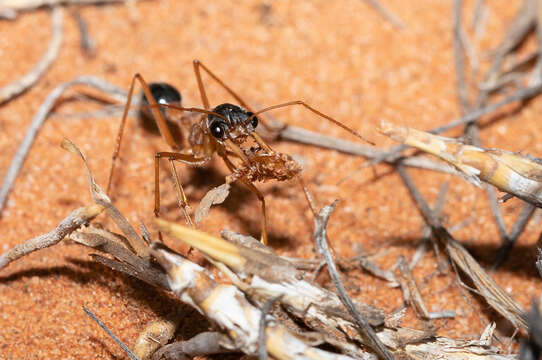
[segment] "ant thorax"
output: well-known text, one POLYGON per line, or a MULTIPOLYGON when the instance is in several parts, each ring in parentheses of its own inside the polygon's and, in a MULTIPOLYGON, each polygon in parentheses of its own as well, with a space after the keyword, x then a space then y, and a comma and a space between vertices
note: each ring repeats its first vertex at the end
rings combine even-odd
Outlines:
POLYGON ((210 136, 204 123, 206 119, 202 118, 199 122, 192 123, 188 135, 188 141, 189 145, 188 152, 198 158, 204 159, 205 161, 211 158, 214 153, 216 149, 216 141, 210 136))

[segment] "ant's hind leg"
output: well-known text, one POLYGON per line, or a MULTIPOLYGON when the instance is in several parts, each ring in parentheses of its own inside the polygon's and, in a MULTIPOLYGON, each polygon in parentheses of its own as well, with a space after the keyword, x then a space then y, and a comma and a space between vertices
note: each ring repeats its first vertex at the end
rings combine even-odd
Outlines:
POLYGON ((126 121, 131 104, 136 81, 139 81, 146 98, 150 105, 150 110, 157 124, 161 134, 164 139, 172 149, 176 149, 177 145, 173 138, 173 137, 151 91, 148 85, 140 74, 135 74, 132 80, 128 94, 126 104, 124 108, 123 116, 119 128, 116 139, 115 148, 112 157, 112 161, 108 181, 106 194, 110 195, 111 186, 115 168, 116 162, 118 158, 126 121))

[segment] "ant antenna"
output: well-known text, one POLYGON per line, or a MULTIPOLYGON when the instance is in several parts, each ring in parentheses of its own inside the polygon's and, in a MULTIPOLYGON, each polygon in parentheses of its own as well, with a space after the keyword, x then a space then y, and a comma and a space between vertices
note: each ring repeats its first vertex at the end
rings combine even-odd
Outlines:
POLYGON ((227 122, 227 119, 222 115, 212 111, 199 108, 192 107, 188 107, 188 108, 177 105, 171 104, 162 104, 156 103, 158 104, 154 104, 146 105, 147 108, 168 108, 176 110, 183 111, 202 113, 210 115, 216 116, 227 122))
POLYGON ((367 139, 360 134, 354 130, 348 127, 342 123, 323 113, 315 109, 301 100, 297 100, 271 106, 260 110, 251 115, 249 119, 250 119, 260 114, 274 109, 295 105, 301 105, 303 106, 312 112, 324 118, 347 131, 353 135, 366 142, 372 145, 376 144, 367 139))

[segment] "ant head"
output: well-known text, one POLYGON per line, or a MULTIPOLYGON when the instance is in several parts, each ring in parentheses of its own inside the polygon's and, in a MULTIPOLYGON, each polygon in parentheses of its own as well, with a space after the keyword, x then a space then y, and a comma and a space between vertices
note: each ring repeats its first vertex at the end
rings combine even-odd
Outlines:
POLYGON ((207 126, 211 134, 219 141, 224 139, 229 138, 237 142, 242 142, 248 134, 254 131, 258 124, 258 118, 252 115, 254 114, 246 111, 238 106, 226 103, 218 106, 211 111, 224 117, 222 118, 212 114, 207 115, 207 126))

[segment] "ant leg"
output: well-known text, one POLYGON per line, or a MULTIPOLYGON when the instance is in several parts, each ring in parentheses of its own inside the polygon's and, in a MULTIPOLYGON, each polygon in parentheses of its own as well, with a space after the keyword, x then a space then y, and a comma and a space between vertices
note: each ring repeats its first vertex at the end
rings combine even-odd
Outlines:
POLYGON ((194 69, 200 91, 205 108, 208 109, 209 107, 209 103, 204 89, 202 80, 200 72, 200 67, 212 78, 221 86, 233 97, 234 97, 239 104, 246 109, 252 112, 254 111, 251 108, 239 95, 228 86, 219 78, 207 67, 198 60, 193 60, 194 69))
MULTIPOLYGON (((251 112, 254 113, 254 109, 248 104, 232 89, 222 80, 216 75, 206 66, 198 60, 196 58, 193 62, 194 70, 203 104, 206 110, 210 108, 209 102, 205 91, 201 75, 200 68, 201 68, 214 80, 232 96, 242 107, 251 112)), ((273 133, 277 130, 269 126, 263 121, 261 121, 262 126, 268 131, 273 133)))
POLYGON ((317 215, 319 210, 316 204, 314 197, 311 193, 306 184, 304 180, 301 176, 296 177, 299 183, 303 190, 306 199, 312 212, 316 218, 317 215))
POLYGON ((176 160, 180 160, 189 163, 199 163, 202 161, 192 155, 183 154, 172 152, 158 152, 155 156, 155 200, 154 213, 157 218, 160 214, 160 196, 159 173, 159 160, 162 158, 166 158, 170 161, 172 173, 175 181, 178 201, 181 209, 186 218, 188 224, 192 227, 194 226, 193 222, 187 210, 188 205, 182 184, 179 179, 173 161, 176 160))
MULTIPOLYGON (((243 184, 247 186, 251 192, 253 192, 261 203, 262 215, 262 229, 260 241, 265 245, 268 245, 267 225, 266 205, 264 196, 260 191, 253 183, 247 182, 240 180, 243 184)), ((222 157, 230 171, 235 171, 236 167, 229 159, 226 154, 222 156, 222 157)))
MULTIPOLYGON (((199 90, 202 100, 203 106, 207 111, 210 107, 209 101, 204 87, 199 68, 200 64, 199 60, 194 60, 193 62, 194 70, 198 85, 199 90)), ((205 66, 204 69, 206 69, 205 66)))
POLYGON ((128 94, 120 126, 117 134, 115 148, 112 157, 112 161, 108 181, 107 190, 106 192, 109 196, 111 188, 116 162, 119 154, 125 125, 132 98, 136 81, 138 81, 143 89, 146 98, 150 105, 150 109, 162 136, 171 148, 177 150, 177 146, 162 114, 146 82, 140 74, 135 74, 132 80, 128 94))
POLYGON ((262 215, 262 231, 260 240, 264 245, 268 245, 267 225, 266 206, 265 199, 263 195, 257 187, 252 183, 247 182, 243 182, 258 198, 261 203, 262 215))
POLYGON ((189 207, 186 195, 177 173, 174 162, 174 159, 168 158, 171 167, 171 171, 175 184, 177 196, 179 206, 183 211, 187 222, 193 229, 194 225, 192 220, 187 211, 189 207))

